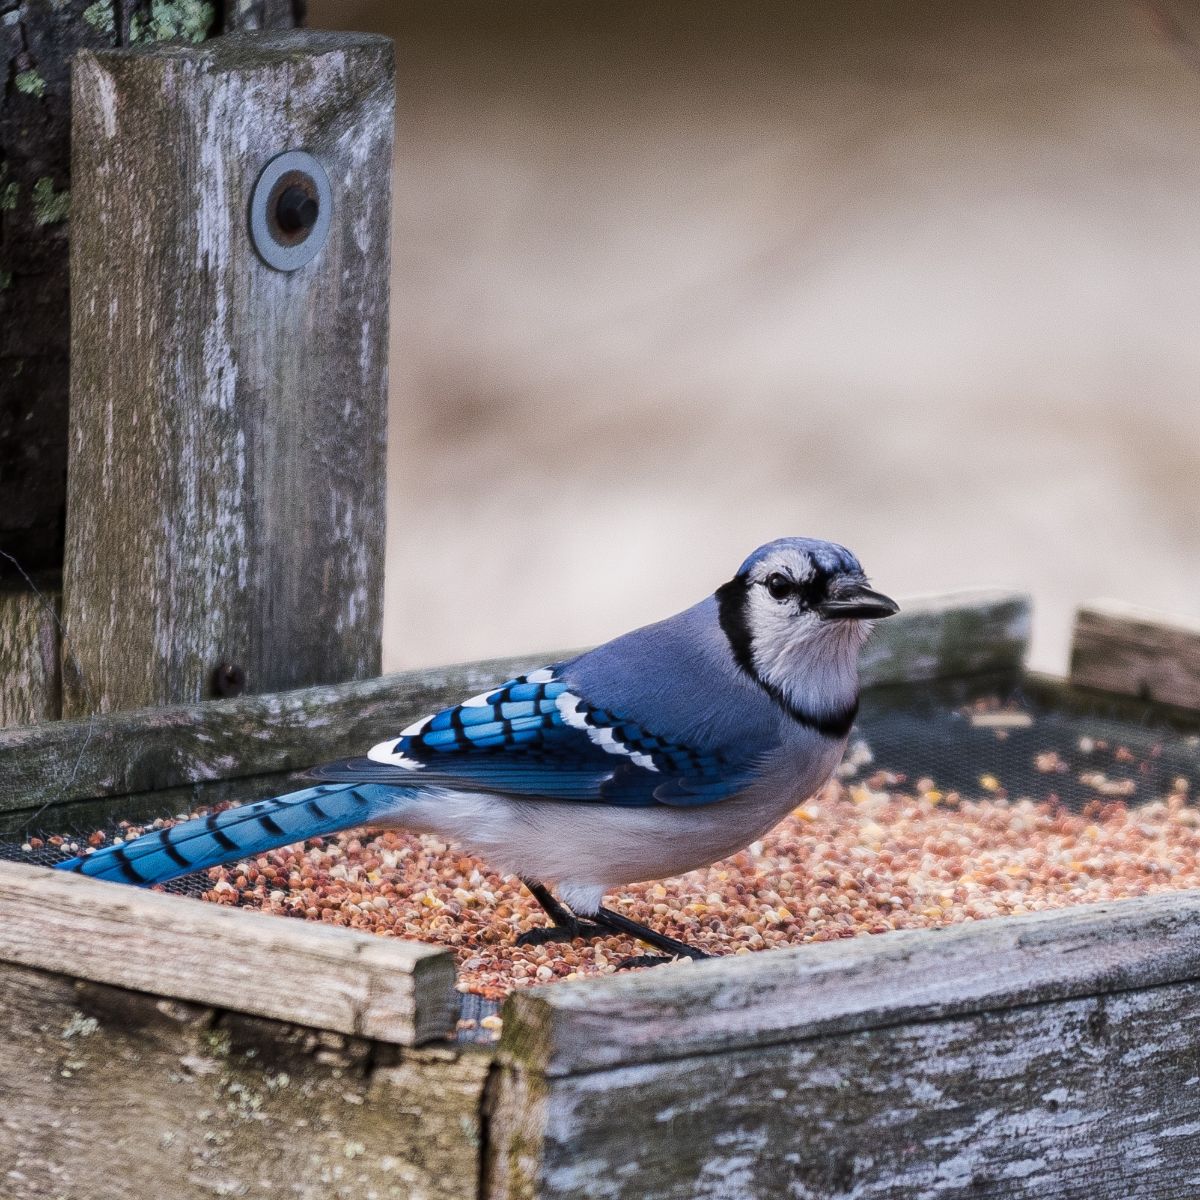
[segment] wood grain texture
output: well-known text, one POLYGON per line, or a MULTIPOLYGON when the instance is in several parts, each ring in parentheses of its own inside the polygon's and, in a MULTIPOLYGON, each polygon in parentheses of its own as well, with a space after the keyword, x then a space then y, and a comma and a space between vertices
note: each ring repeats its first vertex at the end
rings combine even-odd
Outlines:
POLYGON ((510 1067, 497 1080, 489 1130, 486 1196, 491 1200, 738 1200, 1104 1200, 1175 1200, 1200 1194, 1200 1163, 1195 1150, 1200 1123, 1200 1043, 1193 1034, 1200 984, 1192 979, 1169 986, 1041 1003, 938 1020, 913 1016, 894 1026, 817 1037, 780 1046, 679 1059, 527 1083, 510 1067))
POLYGON ((373 676, 379 671, 384 540, 388 246, 394 98, 392 43, 376 36, 296 33, 228 36, 205 43, 78 55, 74 75, 74 176, 70 475, 63 620, 82 675, 65 680, 64 713, 73 715, 199 700, 212 694, 212 673, 222 662, 240 665, 252 693, 373 676), (328 240, 311 264, 290 273, 267 268, 251 247, 247 215, 251 190, 268 160, 302 146, 322 161, 332 183, 334 212, 328 240))
POLYGON ((117 713, 0 731, 0 812, 80 800, 162 790, 193 782, 303 769, 340 756, 356 754, 401 729, 414 718, 505 681, 561 655, 527 657, 408 672, 357 683, 197 704, 117 713))
POLYGON ((1103 600, 1081 607, 1076 616, 1071 653, 1070 680, 1074 684, 1200 711, 1200 618, 1165 614, 1120 602, 1103 600))
POLYGON ((0 1188, 6 1200, 125 1200, 167 1196, 172 1200, 209 1200, 222 1196, 285 1196, 305 1200, 464 1200, 476 1194, 480 1140, 480 1096, 489 1056, 449 1049, 402 1050, 386 1068, 374 1065, 385 1045, 71 979, 9 964, 0 964, 0 1021, 9 1049, 0 1059, 0 1188))
POLYGON ((0 548, 17 557, 28 570, 59 569, 62 559, 67 457, 69 308, 68 281, 69 224, 66 216, 71 196, 70 131, 70 62, 76 52, 128 44, 135 30, 141 40, 180 36, 195 38, 239 28, 291 28, 304 15, 287 0, 236 0, 208 5, 189 0, 5 0, 0 28, 0 207, 0 548))
MULTIPOLYGON (((421 716, 532 669, 564 659, 578 651, 561 651, 404 672, 365 681, 268 695, 104 715, 0 733, 0 811, 177 787, 193 782, 301 769, 339 756, 357 754, 421 716)), ((1016 669, 1023 656, 1028 629, 1028 601, 1016 593, 969 593, 904 601, 905 613, 876 627, 863 678, 866 686, 883 686, 927 679, 931 671, 962 672, 1016 669)))
POLYGON ((878 623, 862 655, 860 674, 864 686, 878 686, 995 672, 1017 672, 1023 666, 1031 633, 1032 605, 1029 595, 998 589, 969 589, 940 594, 900 599, 901 613, 878 623))
POLYGON ((440 949, 302 921, 292 921, 94 880, 68 873, 0 861, 0 960, 136 990, 403 1045, 414 1045, 446 1037, 453 1029, 456 1013, 453 957, 440 949))
POLYGON ((56 591, 38 593, 24 588, 6 589, 0 584, 0 728, 58 720, 61 704, 57 618, 61 595, 56 591))
POLYGON ((687 966, 513 993, 506 1004, 503 1053, 532 1070, 561 1075, 701 1054, 724 1054, 825 1035, 1129 989, 1155 987, 1200 976, 1200 893, 1182 892, 927 930, 904 931, 710 961, 687 966))

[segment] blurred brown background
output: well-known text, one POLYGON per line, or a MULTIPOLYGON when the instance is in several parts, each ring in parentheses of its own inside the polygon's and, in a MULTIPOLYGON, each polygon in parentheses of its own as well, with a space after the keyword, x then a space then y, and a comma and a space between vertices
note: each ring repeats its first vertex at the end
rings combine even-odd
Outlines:
POLYGON ((1035 665, 1062 669, 1072 604, 1102 594, 1190 613, 1200 612, 1200 206, 1200 8, 1106 2, 969 3, 538 0, 312 0, 313 26, 382 31, 398 40, 399 95, 395 209, 387 668, 590 643, 689 604, 726 578, 757 542, 793 532, 831 537, 855 548, 880 588, 902 594, 990 582, 1029 589, 1036 597, 1035 665))

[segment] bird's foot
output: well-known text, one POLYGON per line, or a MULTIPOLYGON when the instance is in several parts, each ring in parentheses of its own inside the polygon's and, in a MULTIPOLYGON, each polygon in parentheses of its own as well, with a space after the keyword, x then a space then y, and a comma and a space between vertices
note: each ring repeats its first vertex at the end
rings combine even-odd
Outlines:
POLYGON ((682 957, 695 961, 713 957, 704 951, 672 937, 660 933, 611 910, 602 907, 597 910, 596 923, 613 932, 628 935, 663 953, 657 956, 643 955, 625 961, 622 966, 632 963, 636 965, 655 965, 682 957))
POLYGON ((516 941, 517 947, 535 946, 559 942, 564 943, 573 941, 577 938, 588 939, 611 936, 611 931, 591 921, 577 919, 572 922, 530 929, 521 934, 516 941))
POLYGON ((616 966, 616 971, 630 970, 665 965, 674 962, 673 958, 657 955, 651 955, 647 954, 627 957, 619 961, 616 966))
POLYGON ((626 958, 618 964, 617 970, 660 965, 681 957, 693 960, 710 958, 708 954, 679 940, 657 932, 614 911, 599 906, 591 919, 578 917, 556 899, 544 885, 535 880, 523 878, 522 882, 550 917, 552 925, 528 930, 517 938, 516 945, 521 947, 571 941, 577 938, 592 939, 616 935, 631 936, 663 954, 657 955, 639 955, 626 958))
POLYGON ((703 952, 689 947, 689 953, 681 953, 669 956, 647 954, 632 956, 622 959, 616 966, 617 971, 664 965, 674 962, 681 958, 695 961, 713 957, 703 952))

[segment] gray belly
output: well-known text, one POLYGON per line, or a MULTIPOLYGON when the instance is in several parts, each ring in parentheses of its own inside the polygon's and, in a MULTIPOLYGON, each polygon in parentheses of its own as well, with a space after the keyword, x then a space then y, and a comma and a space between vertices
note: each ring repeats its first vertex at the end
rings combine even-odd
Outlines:
POLYGON ((753 786, 727 800, 695 808, 622 808, 596 804, 512 799, 490 795, 447 792, 429 793, 405 804, 388 823, 438 835, 469 848, 494 868, 579 892, 600 892, 618 886, 681 874, 725 858, 757 840, 824 784, 840 759, 844 743, 831 743, 813 736, 804 753, 784 752, 767 765, 753 786))

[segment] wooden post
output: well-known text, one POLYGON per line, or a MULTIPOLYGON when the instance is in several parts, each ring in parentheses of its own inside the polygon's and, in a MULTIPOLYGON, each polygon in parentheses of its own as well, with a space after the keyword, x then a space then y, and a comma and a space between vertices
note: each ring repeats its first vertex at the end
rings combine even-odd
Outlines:
POLYGON ((0 255, 0 495, 0 549, 18 558, 27 571, 60 569, 67 456, 68 343, 68 252, 70 192, 70 62, 77 51, 179 38, 197 41, 229 29, 290 28, 302 20, 302 0, 83 0, 8 0, 0 6, 0 255))
POLYGON ((392 43, 373 35, 294 33, 227 36, 204 44, 79 54, 74 70, 71 427, 64 621, 78 675, 64 681, 64 715, 200 700, 213 695, 255 692, 368 677, 380 670, 383 559, 389 213, 394 100, 392 43), (274 158, 295 149, 313 155, 329 181, 313 235, 329 222, 317 255, 295 270, 270 267, 251 242, 250 208, 257 181, 274 158))
POLYGON ((57 620, 60 598, 57 589, 36 592, 23 585, 10 585, 0 582, 0 727, 23 726, 58 719, 60 708, 59 645, 57 620))

